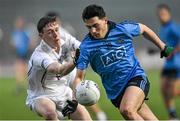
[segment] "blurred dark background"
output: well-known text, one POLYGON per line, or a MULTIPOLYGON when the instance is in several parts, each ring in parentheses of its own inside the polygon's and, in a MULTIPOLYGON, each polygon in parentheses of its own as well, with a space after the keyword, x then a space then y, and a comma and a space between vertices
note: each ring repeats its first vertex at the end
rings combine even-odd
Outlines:
MULTIPOLYGON (((83 24, 81 17, 82 10, 88 5, 94 3, 98 4, 103 6, 109 18, 110 19, 116 22, 120 22, 127 19, 132 20, 146 24, 156 32, 158 32, 159 24, 156 15, 156 6, 160 3, 165 3, 169 5, 172 9, 173 16, 175 20, 179 21, 180 19, 179 13, 180 9, 179 4, 180 6, 180 0, 0 0, 0 27, 3 32, 3 36, 0 42, 0 55, 1 61, 4 60, 11 59, 13 56, 13 51, 9 46, 10 36, 13 30, 13 24, 14 20, 17 16, 21 16, 25 18, 26 22, 33 24, 35 28, 38 21, 43 15, 49 11, 56 11, 60 13, 63 24, 70 25, 74 28, 75 32, 74 35, 80 40, 82 40, 84 35, 87 33, 87 30, 83 24)), ((151 43, 146 40, 145 41, 141 38, 138 38, 134 46, 138 49, 143 49, 148 46, 152 46, 151 43)), ((35 31, 37 29, 32 29, 35 31)))

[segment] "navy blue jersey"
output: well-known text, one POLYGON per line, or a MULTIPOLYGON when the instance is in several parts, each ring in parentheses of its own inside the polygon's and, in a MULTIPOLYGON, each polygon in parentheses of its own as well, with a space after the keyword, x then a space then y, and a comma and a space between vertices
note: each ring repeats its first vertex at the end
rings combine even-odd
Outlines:
MULTIPOLYGON (((180 25, 179 25, 172 21, 169 21, 169 22, 162 26, 161 25, 160 32, 160 36, 161 40, 165 42, 166 45, 170 46, 175 48, 180 45, 180 25)), ((171 58, 166 60, 165 65, 164 63, 164 68, 169 69, 176 68, 180 69, 180 54, 179 52, 177 53, 171 58)))
POLYGON ((141 75, 145 76, 144 70, 140 67, 139 63, 136 59, 132 41, 133 41, 133 37, 138 36, 140 33, 140 27, 138 23, 126 22, 125 22, 118 24, 109 21, 108 23, 109 27, 109 30, 104 39, 97 39, 93 38, 89 33, 82 42, 80 46, 80 56, 77 63, 77 68, 81 70, 83 70, 87 68, 89 63, 94 71, 99 75, 100 75, 102 82, 107 94, 109 99, 114 99, 119 95, 126 85, 129 80, 133 77, 138 76, 136 75, 141 75))

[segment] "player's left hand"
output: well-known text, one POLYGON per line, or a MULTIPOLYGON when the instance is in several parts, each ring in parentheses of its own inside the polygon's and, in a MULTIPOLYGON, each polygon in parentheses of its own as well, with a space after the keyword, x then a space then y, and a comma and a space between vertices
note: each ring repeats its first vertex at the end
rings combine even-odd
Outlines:
POLYGON ((160 56, 161 58, 165 57, 169 58, 173 53, 174 49, 175 48, 166 46, 165 47, 163 51, 162 50, 160 56))
POLYGON ((69 101, 71 100, 67 100, 67 105, 63 108, 62 113, 64 117, 67 116, 68 116, 72 113, 76 111, 78 104, 79 103, 75 100, 69 101))

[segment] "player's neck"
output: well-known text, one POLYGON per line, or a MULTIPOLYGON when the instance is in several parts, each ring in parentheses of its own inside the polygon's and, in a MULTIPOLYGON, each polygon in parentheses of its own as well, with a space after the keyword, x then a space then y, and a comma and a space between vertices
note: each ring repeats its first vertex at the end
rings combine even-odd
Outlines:
POLYGON ((107 34, 109 29, 109 28, 108 24, 106 24, 105 32, 103 33, 105 33, 104 37, 104 39, 107 34))

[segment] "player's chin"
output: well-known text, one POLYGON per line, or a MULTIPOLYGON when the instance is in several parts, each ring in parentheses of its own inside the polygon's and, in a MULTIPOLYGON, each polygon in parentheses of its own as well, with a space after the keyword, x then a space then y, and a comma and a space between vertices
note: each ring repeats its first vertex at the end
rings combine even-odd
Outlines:
POLYGON ((100 39, 101 37, 98 35, 97 35, 92 36, 96 39, 100 39))

